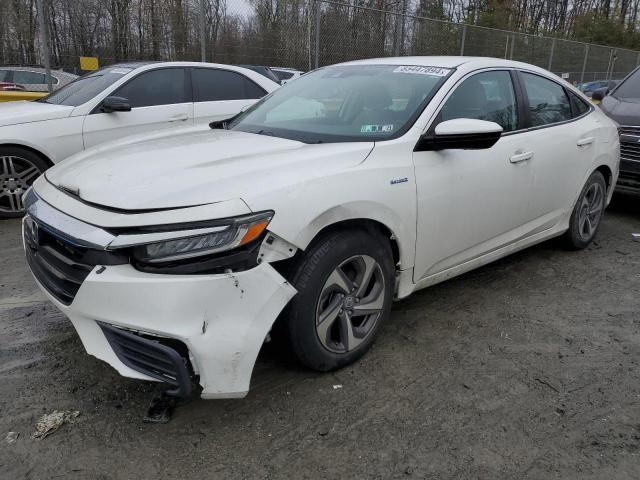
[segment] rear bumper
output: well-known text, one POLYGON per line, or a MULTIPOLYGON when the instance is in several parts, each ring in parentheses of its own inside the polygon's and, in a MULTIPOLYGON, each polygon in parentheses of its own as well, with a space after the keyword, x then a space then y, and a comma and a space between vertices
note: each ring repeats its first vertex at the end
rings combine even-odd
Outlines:
MULTIPOLYGON (((297 291, 266 262, 252 269, 242 272, 217 275, 165 275, 141 273, 129 265, 98 266, 87 276, 70 305, 65 305, 43 289, 48 298, 64 312, 74 325, 88 353, 110 364, 123 376, 148 380, 163 380, 131 362, 113 347, 108 334, 114 326, 116 333, 128 330, 148 338, 158 337, 182 342, 187 348, 188 363, 199 376, 203 398, 233 398, 245 396, 249 389, 250 379, 254 364, 264 340, 278 315, 297 291)), ((174 387, 183 389, 178 378, 174 387)))

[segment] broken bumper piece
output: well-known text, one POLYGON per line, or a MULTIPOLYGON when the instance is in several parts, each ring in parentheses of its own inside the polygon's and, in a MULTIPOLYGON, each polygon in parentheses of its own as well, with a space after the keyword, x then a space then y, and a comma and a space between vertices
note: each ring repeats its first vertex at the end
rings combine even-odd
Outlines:
POLYGON ((110 364, 125 377, 168 382, 180 396, 188 390, 186 375, 198 374, 203 398, 236 398, 245 396, 248 391, 253 367, 264 340, 278 315, 297 291, 266 262, 254 268, 243 272, 212 275, 165 275, 139 272, 129 265, 96 266, 82 283, 71 304, 65 305, 43 288, 48 297, 66 314, 75 327, 88 353, 110 364))

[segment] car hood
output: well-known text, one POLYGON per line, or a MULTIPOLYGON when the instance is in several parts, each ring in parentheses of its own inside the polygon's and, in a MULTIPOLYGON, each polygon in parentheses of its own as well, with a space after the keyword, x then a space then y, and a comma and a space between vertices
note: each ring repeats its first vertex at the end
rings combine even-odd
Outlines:
POLYGON ((325 144, 310 144, 268 136, 233 131, 189 130, 163 136, 140 137, 130 142, 114 144, 78 154, 56 165, 46 172, 47 180, 59 188, 78 196, 84 201, 101 206, 125 210, 148 210, 196 206, 239 198, 246 201, 270 189, 301 187, 307 179, 354 166, 362 162, 373 148, 373 142, 325 144))
POLYGON ((640 102, 637 101, 621 100, 611 96, 606 96, 600 104, 601 109, 611 118, 619 124, 622 125, 640 125, 640 102))
POLYGON ((0 103, 0 126, 4 126, 63 118, 69 116, 74 109, 74 107, 69 106, 48 104, 43 102, 23 101, 16 101, 14 102, 6 102, 0 103))

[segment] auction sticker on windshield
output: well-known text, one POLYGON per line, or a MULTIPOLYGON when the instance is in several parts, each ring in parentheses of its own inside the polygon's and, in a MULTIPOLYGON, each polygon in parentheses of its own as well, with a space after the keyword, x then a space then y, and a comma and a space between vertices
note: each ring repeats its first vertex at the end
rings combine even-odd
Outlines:
POLYGON ((444 68, 438 67, 414 66, 399 66, 393 70, 393 73, 406 73, 426 75, 440 76, 442 77, 446 76, 450 73, 451 69, 444 68))
POLYGON ((387 133, 392 132, 394 127, 391 123, 391 125, 362 125, 361 128, 361 133, 382 133, 380 132, 387 133))

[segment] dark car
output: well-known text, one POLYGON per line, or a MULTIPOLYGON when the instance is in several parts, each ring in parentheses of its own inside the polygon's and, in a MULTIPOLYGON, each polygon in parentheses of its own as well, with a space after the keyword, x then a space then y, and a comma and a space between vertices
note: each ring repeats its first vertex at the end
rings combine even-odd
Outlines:
POLYGON ((266 66, 252 65, 237 65, 240 67, 249 69, 258 73, 262 75, 279 84, 282 83, 280 79, 270 68, 266 66))
POLYGON ((620 125, 619 129, 621 145, 621 152, 620 174, 616 190, 622 192, 640 195, 640 66, 632 72, 613 89, 606 87, 594 92, 592 98, 601 102, 600 107, 606 114, 620 125))
POLYGON ((593 93, 597 90, 604 88, 613 89, 619 82, 619 80, 598 80, 580 84, 578 88, 586 95, 591 97, 593 93))

